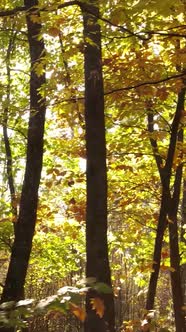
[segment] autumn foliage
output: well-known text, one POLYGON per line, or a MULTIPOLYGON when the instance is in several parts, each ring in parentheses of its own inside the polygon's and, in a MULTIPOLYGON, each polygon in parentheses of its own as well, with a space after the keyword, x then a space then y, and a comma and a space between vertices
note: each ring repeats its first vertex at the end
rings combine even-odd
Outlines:
MULTIPOLYGON (((186 5, 184 0, 130 1, 87 0, 83 1, 7 0, 0 3, 0 103, 1 107, 0 160, 0 261, 1 275, 0 280, 1 302, 12 302, 6 305, 1 304, 0 322, 10 328, 27 324, 21 317, 25 316, 29 326, 37 325, 42 313, 42 324, 60 321, 64 329, 74 324, 65 320, 70 312, 77 324, 87 324, 91 315, 101 324, 106 321, 112 331, 167 331, 183 332, 185 327, 185 246, 186 198, 185 159, 186 147, 185 138, 186 28, 185 19, 186 5), (145 322, 144 316, 153 312, 155 316, 145 322), (67 285, 74 289, 63 289, 63 296, 57 292, 67 285), (114 306, 116 315, 115 323, 109 321, 109 317, 114 318, 114 306), (23 298, 34 298, 33 302, 24 302, 23 298)), ((58 332, 59 325, 52 325, 52 329, 58 332)))

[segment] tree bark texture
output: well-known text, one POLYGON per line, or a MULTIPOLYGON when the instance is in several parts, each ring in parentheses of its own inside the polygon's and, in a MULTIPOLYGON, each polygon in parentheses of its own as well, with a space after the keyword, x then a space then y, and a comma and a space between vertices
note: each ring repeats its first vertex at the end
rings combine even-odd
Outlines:
MULTIPOLYGON (((111 287, 111 279, 108 255, 107 232, 107 180, 106 157, 105 123, 104 116, 104 93, 102 71, 101 38, 101 34, 100 27, 97 21, 99 15, 98 2, 91 0, 82 5, 84 28, 84 41, 85 99, 85 115, 86 137, 87 171, 86 169, 87 189, 86 229, 86 251, 87 255, 86 268, 86 278, 95 278, 97 282, 103 282, 107 284, 111 287)), ((87 297, 87 319, 85 323, 85 332, 95 332, 114 331, 114 305, 113 294, 96 294, 93 290, 89 290, 87 297), (105 307, 105 311, 103 319, 98 316, 92 308, 90 303, 90 299, 96 296, 100 296, 104 301, 105 307)))
MULTIPOLYGON (((171 192, 170 185, 174 156, 177 142, 183 142, 183 132, 181 126, 181 120, 184 107, 185 88, 183 88, 178 95, 177 107, 173 121, 171 131, 170 141, 166 160, 164 168, 162 163, 163 161, 158 153, 158 145, 156 140, 151 138, 150 140, 159 172, 162 186, 162 194, 160 212, 157 229, 157 233, 155 243, 153 259, 153 272, 151 273, 148 290, 146 306, 147 310, 153 309, 161 260, 161 253, 164 232, 167 224, 169 228, 170 257, 171 265, 175 272, 171 271, 171 279, 173 302, 175 317, 176 332, 184 331, 184 319, 182 310, 183 300, 181 287, 180 268, 178 232, 177 215, 180 197, 180 193, 182 174, 182 163, 178 165, 175 172, 173 193, 171 192)), ((153 131, 153 113, 148 111, 148 129, 151 134, 153 131)))
POLYGON ((12 219, 13 221, 14 231, 15 233, 15 229, 17 218, 17 211, 16 196, 14 180, 13 171, 13 162, 12 155, 11 146, 8 133, 8 124, 9 110, 11 83, 11 78, 10 63, 12 52, 14 48, 16 34, 17 33, 13 32, 12 33, 9 40, 6 57, 6 64, 7 84, 6 95, 7 107, 4 108, 3 113, 3 136, 5 149, 6 161, 7 162, 6 166, 8 185, 10 193, 11 201, 12 219))
MULTIPOLYGON (((184 236, 185 234, 185 228, 184 228, 186 224, 186 179, 184 179, 183 184, 183 190, 182 207, 182 212, 181 229, 181 240, 186 246, 186 240, 184 236)), ((186 304, 186 263, 185 263, 181 265, 181 282, 182 286, 183 302, 185 306, 186 304)), ((184 255, 184 252, 180 253, 183 255, 184 255)))
MULTIPOLYGON (((174 270, 170 272, 171 274, 171 283, 172 291, 173 303, 175 318, 176 332, 180 331, 182 332, 186 330, 186 327, 184 317, 184 311, 181 309, 184 304, 181 278, 180 261, 179 242, 178 225, 177 218, 178 210, 180 199, 180 195, 182 179, 182 175, 183 163, 181 162, 177 167, 175 176, 174 187, 174 191, 172 197, 171 204, 169 212, 169 221, 168 225, 169 227, 169 233, 170 255, 170 262, 171 266, 174 270)), ((183 143, 183 130, 181 129, 178 134, 178 141, 183 143)))
POLYGON ((167 218, 168 208, 170 204, 170 197, 168 192, 164 188, 162 195, 161 205, 160 210, 156 235, 153 258, 153 263, 152 267, 153 271, 151 274, 149 282, 148 289, 146 305, 146 309, 151 311, 154 307, 157 285, 160 267, 161 259, 161 253, 162 249, 164 232, 166 228, 167 224, 167 218))
MULTIPOLYGON (((15 237, 12 249, 11 257, 2 297, 1 298, 1 302, 10 301, 18 301, 24 297, 24 285, 29 261, 34 233, 37 213, 38 195, 38 190, 41 176, 43 152, 43 141, 45 117, 46 106, 45 99, 41 97, 39 90, 45 83, 45 73, 38 77, 34 70, 34 66, 42 61, 42 57, 44 57, 45 53, 44 43, 42 39, 37 37, 41 34, 41 25, 39 22, 40 17, 38 9, 38 0, 25 0, 24 3, 27 9, 26 20, 28 32, 28 38, 31 63, 30 92, 30 113, 28 129, 26 163, 25 174, 22 189, 19 214, 15 232, 15 237), (37 22, 31 20, 31 14, 36 16, 38 18, 37 22)), ((10 329, 0 328, 0 331, 14 331, 14 329, 10 329)))

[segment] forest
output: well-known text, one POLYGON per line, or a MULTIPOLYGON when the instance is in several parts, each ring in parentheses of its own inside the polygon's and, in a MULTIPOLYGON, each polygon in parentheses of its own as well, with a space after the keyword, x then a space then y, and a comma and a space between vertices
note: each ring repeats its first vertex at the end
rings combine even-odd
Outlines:
POLYGON ((185 133, 186 113, 185 106, 186 84, 186 0, 11 0, 1 0, 0 5, 0 216, 0 332, 186 332, 186 148, 185 133))

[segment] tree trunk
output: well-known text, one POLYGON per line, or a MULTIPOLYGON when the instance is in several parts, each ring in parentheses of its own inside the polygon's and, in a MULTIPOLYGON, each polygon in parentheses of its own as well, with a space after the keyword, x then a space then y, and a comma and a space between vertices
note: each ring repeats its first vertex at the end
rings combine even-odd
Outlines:
MULTIPOLYGON (((101 43, 101 33, 99 25, 96 18, 99 14, 98 4, 97 1, 90 0, 82 5, 84 28, 84 41, 85 47, 84 51, 85 59, 85 115, 86 137, 87 171, 86 169, 87 187, 87 200, 86 223, 86 251, 87 255, 86 268, 86 278, 95 278, 97 282, 101 282, 105 283, 111 287, 111 279, 108 255, 107 232, 107 181, 106 158, 105 124, 104 115, 104 93, 102 72, 101 43)), ((107 294, 98 294, 93 290, 89 290, 87 297, 87 319, 85 323, 85 332, 95 332, 114 331, 114 306, 113 293, 107 294), (100 318, 92 308, 89 300, 96 296, 104 300, 105 310, 103 318, 100 318)))
POLYGON ((151 311, 154 307, 155 298, 160 267, 161 259, 161 255, 163 240, 164 232, 167 225, 167 219, 168 207, 170 204, 170 200, 169 191, 168 193, 166 189, 164 189, 162 195, 160 211, 158 222, 157 230, 154 248, 153 261, 153 265, 152 267, 153 271, 151 274, 148 289, 146 305, 146 309, 151 311))
MULTIPOLYGON (((184 108, 184 103, 185 89, 183 88, 178 95, 178 99, 177 106, 173 122, 169 146, 165 165, 162 169, 162 161, 161 157, 158 153, 158 145, 156 140, 152 138, 150 139, 152 148, 154 153, 154 157, 156 161, 160 176, 162 185, 162 193, 160 213, 158 223, 156 239, 155 243, 153 261, 154 261, 153 268, 154 272, 151 273, 147 297, 146 308, 148 310, 153 309, 161 260, 161 254, 163 237, 166 226, 166 220, 168 217, 169 222, 170 254, 171 266, 175 271, 171 273, 171 281, 175 318, 176 332, 182 332, 184 322, 181 310, 182 303, 181 282, 180 276, 179 255, 177 219, 177 214, 179 203, 180 191, 182 175, 182 165, 178 166, 175 174, 173 195, 171 195, 170 183, 172 174, 172 168, 177 141, 183 140, 182 130, 180 130, 180 124, 182 115, 182 111, 184 108)), ((153 111, 148 111, 148 129, 150 133, 153 133, 153 111)))
MULTIPOLYGON (((183 298, 181 278, 180 265, 179 241, 177 217, 178 209, 180 199, 180 195, 182 179, 182 174, 183 164, 182 162, 177 166, 174 184, 174 190, 170 208, 169 213, 169 233, 170 255, 170 261, 172 270, 171 273, 171 285, 172 289, 173 303, 175 318, 176 332, 184 332, 186 329, 184 318, 184 313, 181 307, 184 305, 183 298)), ((183 130, 181 129, 178 134, 178 141, 183 143, 183 130)))
MULTIPOLYGON (((184 179, 183 184, 183 191, 182 206, 182 210, 181 235, 181 242, 183 242, 185 246, 186 244, 186 240, 184 237, 185 231, 184 227, 186 226, 186 179, 184 179)), ((181 265, 181 282, 182 286, 183 302, 185 306, 186 304, 186 263, 185 263, 181 265)), ((181 254, 184 255, 184 253, 181 254)))
MULTIPOLYGON (((37 210, 38 198, 38 190, 41 176, 43 152, 43 142, 45 115, 46 106, 45 105, 45 98, 42 98, 38 91, 45 83, 45 73, 38 77, 34 70, 34 66, 41 61, 41 59, 45 54, 44 43, 42 39, 37 37, 41 34, 41 24, 31 20, 30 15, 34 13, 38 18, 37 22, 39 22, 38 1, 36 0, 25 0, 24 3, 27 9, 26 19, 28 31, 28 38, 31 62, 30 95, 30 112, 28 132, 27 145, 26 167, 21 196, 20 209, 17 224, 15 231, 15 237, 12 249, 10 262, 1 301, 2 302, 13 300, 18 301, 24 297, 24 286, 29 260, 32 246, 32 242, 35 228, 37 210)), ((14 331, 14 328, 10 329, 0 328, 0 331, 14 331)))
MULTIPOLYGON (((13 31, 10 37, 8 47, 7 49, 6 62, 7 86, 6 97, 7 106, 4 108, 3 113, 3 136, 5 148, 6 162, 6 166, 8 185, 10 193, 11 202, 12 218, 13 222, 14 232, 15 234, 15 229, 17 218, 17 211, 16 196, 14 180, 13 173, 13 162, 12 155, 11 146, 8 133, 8 128, 9 106, 10 102, 11 82, 11 77, 10 64, 12 52, 12 49, 14 49, 14 44, 16 35, 17 34, 13 31)), ((14 23, 12 27, 13 29, 14 27, 14 23)))

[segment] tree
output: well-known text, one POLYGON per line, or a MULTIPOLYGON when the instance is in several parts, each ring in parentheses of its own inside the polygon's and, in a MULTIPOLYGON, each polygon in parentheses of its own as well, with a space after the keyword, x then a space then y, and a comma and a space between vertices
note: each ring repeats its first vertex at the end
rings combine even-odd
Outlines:
MULTIPOLYGON (((11 83, 10 67, 11 63, 11 55, 13 48, 14 50, 14 46, 16 35, 13 29, 12 30, 12 32, 9 39, 9 42, 7 50, 6 60, 6 64, 7 86, 7 94, 6 98, 7 98, 6 102, 7 104, 3 112, 3 134, 5 149, 6 158, 7 166, 7 175, 9 188, 11 199, 11 207, 13 219, 14 231, 15 229, 15 224, 17 220, 17 207, 15 203, 16 199, 15 186, 13 172, 13 161, 11 147, 9 138, 8 133, 8 121, 9 109, 8 107, 10 103, 11 83)), ((12 23, 12 28, 14 27, 12 23)))
POLYGON ((160 154, 158 149, 157 140, 152 136, 154 131, 154 119, 152 110, 148 110, 148 130, 151 135, 150 139, 154 155, 161 178, 162 188, 162 194, 160 212, 158 223, 156 239, 154 250, 153 262, 153 273, 152 271, 149 284, 146 308, 150 310, 154 308, 154 303, 161 260, 161 254, 163 242, 163 238, 166 227, 169 225, 170 245, 171 277, 173 298, 175 315, 176 325, 177 331, 184 329, 184 317, 181 309, 183 305, 180 275, 180 265, 178 241, 177 216, 181 186, 182 172, 182 160, 176 167, 173 193, 171 193, 171 183, 172 171, 176 150, 176 144, 179 150, 179 143, 183 141, 183 132, 182 127, 180 127, 184 105, 185 88, 183 88, 178 95, 177 107, 171 127, 171 133, 169 146, 165 163, 160 154))
MULTIPOLYGON (((87 168, 86 172, 87 184, 86 226, 86 253, 87 257, 86 264, 86 279, 93 278, 98 282, 105 283, 111 287, 111 279, 108 255, 107 232, 107 180, 106 157, 105 125, 104 116, 104 93, 102 72, 101 37, 100 26, 97 19, 99 13, 98 2, 94 0, 82 5, 84 28, 85 84, 85 115, 86 137, 86 156, 87 168)), ((87 319, 85 323, 85 331, 114 331, 114 307, 113 294, 97 295, 94 290, 90 290, 87 295, 87 319), (91 299, 97 297, 104 301, 105 308, 104 315, 100 313, 100 318, 96 313, 91 304, 91 299)))
MULTIPOLYGON (((144 306, 145 289, 154 263, 152 259, 153 247, 157 231, 161 234, 158 254, 162 260, 159 265, 161 273, 157 299, 167 304, 170 296, 162 281, 168 280, 168 273, 173 272, 173 257, 168 248, 168 226, 172 235, 178 235, 180 218, 178 206, 184 147, 178 118, 174 120, 177 96, 182 99, 181 94, 185 72, 175 67, 185 62, 184 45, 184 5, 182 1, 149 1, 148 9, 144 0, 138 2, 117 0, 114 5, 108 1, 90 2, 71 1, 46 3, 41 0, 31 13, 31 23, 43 24, 37 42, 44 36, 47 53, 43 53, 41 61, 36 61, 33 66, 37 79, 41 79, 46 64, 47 79, 39 90, 41 100, 47 94, 47 117, 43 178, 41 185, 36 232, 26 287, 29 292, 29 283, 31 279, 38 282, 33 292, 39 296, 37 289, 52 293, 58 282, 71 284, 77 282, 82 276, 84 256, 82 233, 77 237, 79 229, 84 230, 85 218, 85 199, 87 195, 87 277, 92 277, 111 286, 107 251, 108 247, 117 306, 121 308, 120 319, 117 323, 118 329, 122 324, 122 317, 129 321, 129 327, 133 325, 135 317, 140 317, 140 308, 144 306), (171 153, 172 166, 166 165, 167 153, 174 128, 175 130, 171 153), (82 165, 88 157, 87 170, 87 193, 85 186, 85 176, 82 165), (80 21, 84 16, 84 41, 80 21), (86 135, 84 123, 84 91, 85 93, 85 107, 86 135), (160 221, 166 226, 163 238, 164 227, 156 227, 160 221), (156 167, 155 158, 158 158, 160 172, 156 167), (107 157, 105 149, 105 130, 107 143, 107 157), (85 85, 83 74, 83 66, 85 66, 85 85), (169 179, 164 175, 165 170, 170 175, 169 179), (89 257, 93 257, 94 264, 90 263, 89 257), (149 117, 149 127, 147 130, 147 117, 149 117), (162 209, 159 217, 159 205, 162 209), (105 265, 99 263, 105 259, 105 265), (87 141, 85 153, 85 137, 87 141), (172 209, 174 201, 176 209, 172 209), (42 14, 38 18, 38 11, 42 14)), ((15 34, 15 46, 9 57, 10 66, 10 98, 8 113, 4 112, 4 125, 7 129, 12 155, 13 175, 18 174, 24 162, 19 161, 18 155, 25 159, 24 139, 27 132, 27 117, 28 100, 27 81, 28 67, 27 34, 25 30, 25 6, 15 7, 20 1, 8 2, 1 11, 0 42, 1 65, 2 82, 6 84, 8 80, 5 57, 12 38, 15 34), (14 71, 20 72, 15 78, 14 71)), ((8 194, 8 177, 11 173, 11 163, 6 173, 0 168, 0 176, 3 180, 3 186, 1 190, 1 205, 2 217, 0 227, 1 253, 7 257, 4 248, 9 248, 13 237, 7 219, 12 220, 11 198, 8 194)), ((88 295, 86 329, 94 328, 90 321, 94 317, 96 326, 108 321, 108 308, 112 308, 113 303, 112 294, 105 295, 95 290, 91 283, 92 288, 88 295)), ((6 110, 7 91, 0 86, 2 109, 6 110)), ((14 178, 16 200, 19 197, 20 187, 20 175, 14 178)), ((157 301, 154 308, 161 308, 161 314, 168 317, 169 307, 164 311, 157 301)), ((178 259, 178 243, 171 243, 177 247, 171 251, 178 259)), ((1 149, 4 163, 5 155, 4 144, 1 149)), ((180 118, 180 107, 177 113, 180 118)), ((150 300, 154 301, 154 293, 150 300)), ((7 158, 10 162, 10 152, 7 158)))
MULTIPOLYGON (((43 152, 43 142, 45 115, 46 105, 45 98, 41 93, 41 88, 43 88, 45 83, 45 70, 43 64, 43 70, 40 76, 36 75, 35 66, 38 65, 42 65, 45 52, 43 40, 38 38, 40 34, 41 30, 40 15, 37 9, 38 4, 37 0, 29 1, 25 0, 25 6, 27 10, 26 18, 28 31, 28 37, 31 61, 30 92, 30 111, 28 131, 27 142, 27 154, 25 174, 22 190, 20 204, 19 214, 15 229, 15 237, 12 249, 10 262, 3 293, 1 298, 1 302, 10 301, 17 301, 24 298, 24 285, 28 266, 35 226, 38 200, 38 189, 41 175, 43 152), (32 18, 33 14, 36 19, 34 22, 32 18)), ((5 328, 1 329, 5 332, 5 328)))

